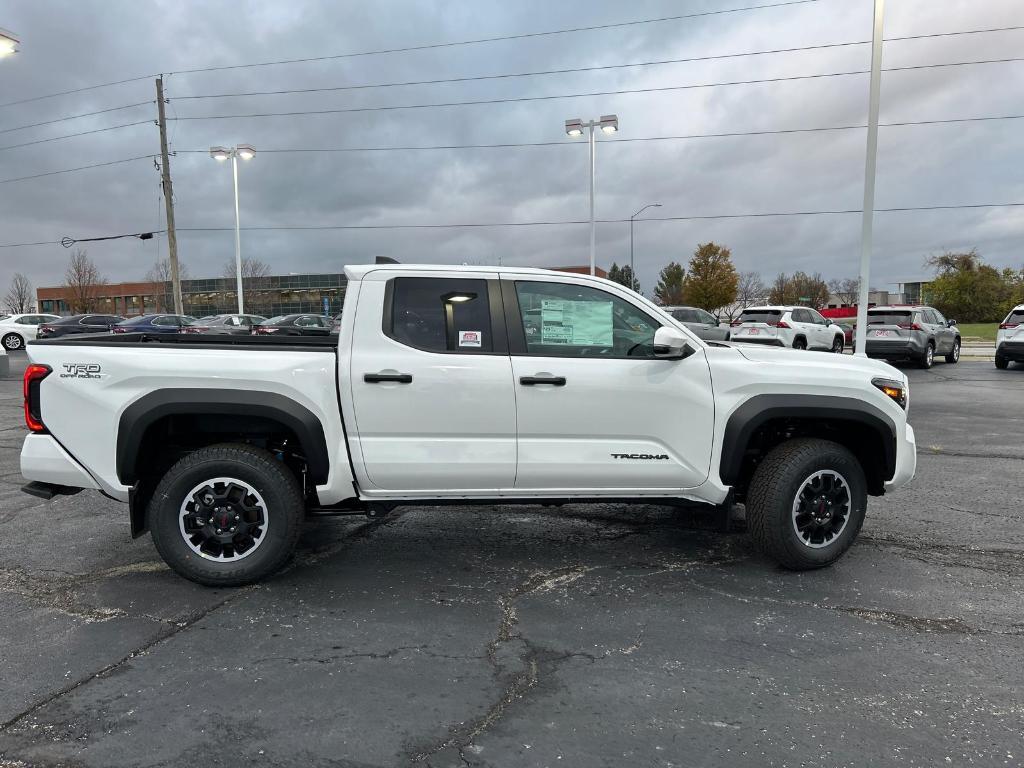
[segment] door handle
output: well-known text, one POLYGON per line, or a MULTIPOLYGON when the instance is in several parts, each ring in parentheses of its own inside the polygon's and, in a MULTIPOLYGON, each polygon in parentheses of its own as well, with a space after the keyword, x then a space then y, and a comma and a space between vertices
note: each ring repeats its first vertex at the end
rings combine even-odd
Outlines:
POLYGON ((566 385, 566 378, 559 376, 548 376, 544 377, 532 376, 522 376, 520 379, 520 384, 526 386, 530 386, 542 384, 551 385, 559 387, 566 385))
POLYGON ((365 383, 373 383, 392 382, 404 384, 412 383, 413 378, 411 374, 404 374, 398 373, 394 374, 380 373, 366 373, 363 378, 365 383))

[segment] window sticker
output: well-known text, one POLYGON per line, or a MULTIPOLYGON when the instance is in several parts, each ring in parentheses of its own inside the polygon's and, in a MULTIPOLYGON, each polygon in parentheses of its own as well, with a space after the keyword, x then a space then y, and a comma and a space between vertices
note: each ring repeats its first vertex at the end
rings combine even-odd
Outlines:
POLYGON ((464 330, 459 332, 459 347, 469 347, 478 348, 482 347, 482 332, 473 330, 464 330))
POLYGON ((611 347, 613 343, 613 302, 581 301, 546 299, 541 301, 541 344, 562 344, 570 346, 596 346, 611 347))

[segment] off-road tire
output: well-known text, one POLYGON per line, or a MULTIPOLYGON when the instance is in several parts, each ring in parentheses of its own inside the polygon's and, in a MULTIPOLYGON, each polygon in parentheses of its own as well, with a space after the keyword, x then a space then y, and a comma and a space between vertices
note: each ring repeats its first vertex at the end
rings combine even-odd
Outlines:
POLYGON ((862 466, 850 451, 837 443, 817 438, 794 438, 771 450, 754 472, 746 497, 746 517, 749 534, 758 548, 785 568, 793 570, 806 570, 828 566, 841 557, 857 537, 863 523, 867 501, 867 486, 862 466), (832 542, 821 548, 813 548, 802 541, 793 524, 793 508, 796 497, 806 480, 819 470, 836 470, 846 479, 850 498, 849 518, 845 526, 832 542))
POLYGON ((955 364, 959 361, 961 350, 961 341, 959 338, 955 339, 954 344, 949 353, 945 355, 945 362, 949 364, 955 364))
POLYGON ((157 485, 147 509, 148 523, 155 546, 164 561, 181 576, 203 585, 219 587, 239 586, 255 582, 279 570, 291 557, 300 533, 304 516, 304 501, 299 483, 292 471, 269 452, 246 444, 224 443, 201 448, 188 454, 171 467, 157 485), (250 555, 234 562, 220 562, 202 557, 189 547, 179 528, 179 512, 188 492, 204 480, 223 477, 234 478, 253 486, 265 500, 268 523, 264 539, 250 555))

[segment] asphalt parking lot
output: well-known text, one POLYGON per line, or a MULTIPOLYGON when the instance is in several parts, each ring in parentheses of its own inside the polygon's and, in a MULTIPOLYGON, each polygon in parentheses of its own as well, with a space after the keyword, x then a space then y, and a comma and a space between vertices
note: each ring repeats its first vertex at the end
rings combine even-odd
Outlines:
POLYGON ((799 574, 782 571, 754 552, 743 533, 718 533, 712 520, 656 506, 401 508, 385 520, 334 518, 311 521, 293 567, 266 583, 238 590, 203 589, 176 576, 160 562, 149 538, 130 540, 126 508, 89 491, 47 503, 19 492, 18 453, 23 434, 20 383, 24 355, 11 355, 11 375, 0 387, 0 766, 575 766, 1022 765, 1024 755, 1024 366, 998 372, 990 362, 939 363, 930 371, 911 370, 911 418, 919 440, 918 478, 907 488, 871 502, 860 542, 831 570, 799 574))

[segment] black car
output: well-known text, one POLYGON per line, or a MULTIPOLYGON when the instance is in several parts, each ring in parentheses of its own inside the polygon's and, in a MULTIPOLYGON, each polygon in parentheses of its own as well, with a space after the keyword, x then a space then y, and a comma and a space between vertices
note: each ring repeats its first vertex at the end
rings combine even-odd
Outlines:
POLYGON ((291 314, 273 317, 253 326, 253 335, 275 335, 290 336, 301 335, 326 336, 331 333, 332 321, 330 317, 314 314, 291 314))
POLYGON ((98 333, 109 333, 115 325, 124 321, 123 317, 112 315, 91 314, 91 315, 80 314, 66 317, 39 325, 36 337, 40 339, 53 338, 75 334, 98 333))
POLYGON ((211 334, 250 335, 254 326, 267 321, 265 317, 259 315, 245 314, 222 314, 201 318, 196 321, 195 327, 197 332, 211 334))

